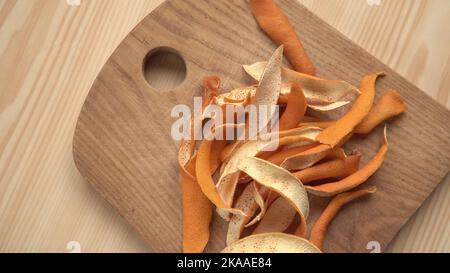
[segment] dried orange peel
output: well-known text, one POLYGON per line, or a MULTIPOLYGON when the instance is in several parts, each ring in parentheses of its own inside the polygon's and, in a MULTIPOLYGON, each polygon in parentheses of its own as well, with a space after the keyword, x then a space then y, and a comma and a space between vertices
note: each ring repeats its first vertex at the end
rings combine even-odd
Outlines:
MULTIPOLYGON (((360 92, 352 86, 344 96, 333 103, 331 98, 327 98, 325 94, 324 95, 312 93, 309 90, 309 93, 305 94, 308 108, 316 111, 325 113, 334 111, 350 104, 352 98, 356 96, 360 92)), ((257 86, 253 85, 249 86, 238 87, 227 93, 220 94, 216 97, 214 102, 219 106, 245 106, 250 104, 256 94, 257 86)), ((291 83, 283 83, 281 86, 280 95, 278 99, 278 104, 287 104, 289 99, 289 95, 291 91, 291 83)), ((296 83, 301 83, 301 81, 292 81, 296 83)), ((335 83, 339 85, 339 82, 335 83)), ((342 87, 346 87, 344 84, 342 87)), ((332 86, 328 87, 332 89, 332 86)))
POLYGON ((285 111, 281 117, 279 123, 279 130, 281 131, 296 128, 299 122, 302 120, 307 108, 307 104, 306 99, 298 83, 293 83, 291 87, 291 91, 289 95, 287 106, 285 111))
POLYGON ((385 74, 381 72, 380 73, 372 74, 365 77, 363 79, 360 86, 361 94, 356 100, 349 112, 345 114, 345 115, 323 131, 318 137, 318 141, 324 144, 330 145, 332 147, 336 146, 344 137, 351 133, 358 124, 362 122, 364 118, 368 115, 373 103, 375 95, 375 82, 378 77, 385 74))
MULTIPOLYGON (((329 110, 339 108, 351 102, 348 99, 342 100, 341 99, 359 95, 360 91, 354 86, 344 81, 336 80, 328 80, 304 74, 291 70, 283 66, 281 72, 283 86, 281 90, 281 94, 286 94, 290 92, 289 83, 295 82, 300 85, 307 99, 308 105, 320 106, 321 105, 326 106, 329 110), (338 105, 329 105, 332 103, 338 103, 338 105)), ((256 81, 260 81, 267 64, 266 62, 258 62, 253 64, 243 66, 245 72, 256 81)))
POLYGON ((376 126, 385 121, 402 113, 406 110, 406 104, 400 96, 396 91, 391 89, 387 91, 382 95, 380 99, 372 108, 369 112, 365 119, 355 128, 355 133, 362 134, 367 134, 371 132, 376 126))
POLYGON ((311 231, 310 238, 310 242, 316 246, 320 249, 323 249, 323 245, 328 227, 342 207, 348 203, 356 199, 377 192, 375 187, 370 188, 351 192, 342 193, 334 197, 327 206, 320 216, 316 221, 311 231))
POLYGON ((240 239, 241 234, 245 227, 249 222, 252 216, 256 211, 260 205, 258 204, 256 196, 263 196, 268 193, 268 189, 264 188, 259 192, 254 182, 248 184, 237 200, 235 205, 236 209, 243 211, 246 215, 235 214, 231 215, 228 228, 226 241, 227 245, 228 245, 240 239))
MULTIPOLYGON (((193 136, 195 128, 192 118, 190 123, 191 129, 191 139, 181 141, 178 157, 178 161, 181 168, 181 185, 182 189, 183 217, 183 252, 188 253, 195 253, 202 252, 206 245, 209 239, 209 225, 211 221, 213 212, 211 204, 209 200, 203 193, 196 180, 195 173, 195 167, 196 159, 194 154, 195 142, 193 136)), ((217 95, 220 84, 220 79, 216 76, 208 76, 203 78, 203 103, 201 111, 214 100, 217 95)), ((220 164, 219 157, 223 144, 219 144, 214 146, 211 158, 210 171, 213 174, 220 164)))
MULTIPOLYGON (((209 225, 211 221, 213 212, 212 205, 208 198, 203 193, 195 178, 195 173, 196 155, 194 155, 185 167, 186 172, 181 172, 182 201, 183 203, 183 253, 195 253, 202 252, 209 239, 209 225)), ((213 145, 211 157, 210 172, 212 175, 217 169, 220 163, 219 161, 220 149, 222 149, 224 145, 224 141, 215 140, 217 145, 213 145)))
POLYGON ((361 154, 355 154, 351 155, 345 159, 337 159, 318 164, 313 166, 294 173, 294 175, 298 178, 305 184, 315 181, 323 179, 338 177, 345 177, 354 173, 358 170, 360 158, 361 154))
MULTIPOLYGON (((179 149, 178 154, 178 162, 180 167, 184 174, 190 176, 190 179, 194 179, 194 177, 186 171, 185 167, 186 165, 192 157, 194 152, 196 143, 194 135, 197 127, 202 125, 199 123, 195 123, 192 116, 190 123, 190 138, 181 140, 179 149)), ((201 112, 201 116, 203 116, 203 112, 207 106, 211 104, 215 99, 218 94, 221 82, 219 77, 215 76, 204 76, 203 81, 202 106, 200 110, 201 112)))
POLYGON ((207 130, 213 135, 217 129, 243 129, 246 137, 225 140, 205 137, 198 147, 196 140, 181 140, 178 156, 182 189, 183 213, 183 252, 202 252, 210 237, 209 227, 215 207, 217 213, 229 223, 224 252, 289 252, 314 253, 322 250, 328 227, 342 207, 355 199, 375 192, 375 187, 350 192, 364 183, 381 167, 388 150, 388 145, 385 126, 381 147, 372 158, 360 168, 361 153, 353 152, 348 156, 345 151, 347 143, 356 134, 370 134, 379 124, 406 111, 406 104, 396 91, 388 90, 374 104, 376 79, 384 73, 377 73, 365 76, 362 80, 359 89, 345 81, 322 79, 305 73, 313 74, 303 62, 295 71, 282 66, 283 51, 291 63, 309 61, 286 17, 275 3, 269 0, 251 0, 251 6, 257 21, 263 29, 279 46, 268 61, 243 66, 245 72, 258 82, 256 85, 244 86, 219 94, 220 80, 217 76, 204 76, 200 122, 191 119, 190 130, 191 136, 200 129, 207 130), (249 135, 252 125, 249 113, 233 112, 231 121, 224 119, 211 128, 207 127, 209 121, 217 121, 218 116, 206 116, 204 109, 215 106, 225 111, 230 107, 240 109, 250 106, 260 106, 279 107, 278 130, 265 132, 277 112, 270 112, 262 124, 258 124, 256 135, 249 135), (303 238, 307 232, 306 221, 311 207, 307 194, 317 197, 333 197, 312 228, 310 241, 303 238), (301 222, 295 227, 297 215, 301 222), (281 24, 274 28, 274 22, 281 24))
POLYGON ((261 234, 253 235, 244 238, 231 244, 221 251, 223 253, 320 253, 321 251, 313 244, 307 240, 293 235, 282 233, 265 233, 261 234))
POLYGON ((253 184, 255 194, 254 195, 254 202, 256 202, 259 207, 259 213, 249 222, 245 225, 245 227, 249 227, 259 222, 264 216, 266 212, 267 206, 266 207, 265 197, 268 193, 269 191, 266 187, 259 185, 253 181, 252 186, 253 184))
POLYGON ((225 203, 219 194, 216 188, 210 172, 209 171, 211 168, 211 150, 214 140, 203 140, 198 150, 196 161, 196 176, 199 184, 202 191, 208 198, 213 204, 220 208, 232 208, 225 203))
POLYGON ((283 46, 278 47, 269 60, 265 68, 261 77, 255 94, 254 101, 255 106, 266 105, 275 105, 277 104, 281 89, 281 66, 282 60, 283 46))
POLYGON ((311 60, 308 57, 293 27, 286 16, 281 10, 279 6, 272 0, 251 0, 250 3, 251 9, 261 29, 278 45, 284 45, 286 49, 284 54, 296 70, 307 74, 314 75, 315 73, 315 67, 311 60))
POLYGON ((196 180, 192 179, 192 177, 182 174, 181 180, 183 211, 182 210, 183 218, 183 253, 197 253, 202 252, 208 242, 210 233, 209 228, 213 213, 212 205, 208 198, 202 192, 196 180))
POLYGON ((314 195, 321 196, 332 196, 352 189, 362 184, 381 167, 386 154, 388 150, 388 144, 386 132, 387 129, 385 125, 383 136, 383 143, 378 151, 374 157, 364 166, 359 170, 355 172, 347 177, 339 181, 327 183, 316 186, 306 186, 308 192, 314 195))

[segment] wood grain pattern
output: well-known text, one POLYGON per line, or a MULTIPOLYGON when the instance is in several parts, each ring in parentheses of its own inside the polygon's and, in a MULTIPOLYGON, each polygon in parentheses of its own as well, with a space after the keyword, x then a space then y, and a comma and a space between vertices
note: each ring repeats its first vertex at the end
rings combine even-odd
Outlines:
MULTIPOLYGON (((242 64, 268 59, 275 47, 258 28, 246 2, 168 0, 143 20, 122 42, 105 65, 93 85, 82 109, 74 135, 74 160, 81 173, 138 231, 148 243, 153 252, 181 251, 181 210, 177 163, 177 143, 171 138, 171 125, 174 121, 170 114, 173 107, 180 104, 192 105, 192 97, 200 95, 202 75, 214 74, 223 79, 223 90, 250 83, 247 76, 242 73, 242 64), (148 53, 163 47, 172 49, 182 55, 187 65, 187 77, 180 86, 163 93, 146 84, 142 69, 143 63, 148 53)), ((381 169, 367 183, 377 185, 378 191, 375 196, 356 205, 351 205, 335 220, 330 228, 324 250, 331 252, 364 252, 369 241, 378 241, 383 250, 402 226, 428 196, 450 169, 450 112, 418 89, 340 34, 299 4, 291 1, 279 1, 301 36, 305 47, 316 64, 320 76, 333 79, 344 79, 356 85, 364 75, 378 71, 386 71, 388 76, 380 81, 378 95, 388 88, 394 88, 404 97, 409 109, 407 114, 397 119, 389 132, 390 152, 381 169)), ((380 140, 380 129, 373 134, 353 140, 347 145, 351 149, 357 148, 364 156, 363 164, 377 151, 380 140)), ((216 216, 207 250, 217 252, 223 248, 227 224, 216 216)), ((312 204, 311 221, 320 213, 322 199, 312 204)))
MULTIPOLYGON (((64 1, 0 1, 0 52, 2 61, 0 65, 1 115, 0 192, 0 251, 65 251, 66 243, 71 240, 80 241, 83 251, 147 251, 147 247, 120 217, 82 179, 74 167, 71 152, 71 140, 77 116, 86 95, 96 75, 113 50, 128 32, 161 1, 83 1, 79 7, 68 7, 64 1)), ((441 103, 448 106, 450 73, 448 62, 450 53, 447 42, 449 5, 440 1, 382 1, 381 7, 368 7, 365 1, 316 1, 303 1, 314 12, 427 92, 441 103), (378 38, 373 38, 371 33, 378 33, 378 38)), ((450 179, 446 179, 391 245, 392 251, 450 251, 449 210, 450 179)))

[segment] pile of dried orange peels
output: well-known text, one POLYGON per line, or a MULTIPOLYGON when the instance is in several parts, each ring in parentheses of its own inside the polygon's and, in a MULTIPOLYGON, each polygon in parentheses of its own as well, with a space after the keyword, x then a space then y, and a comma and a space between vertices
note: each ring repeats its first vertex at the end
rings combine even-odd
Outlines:
MULTIPOLYGON (((404 112, 406 108, 404 101, 395 90, 387 90, 375 104, 375 80, 384 73, 376 73, 363 77, 359 89, 344 81, 322 79, 314 76, 316 70, 287 18, 273 0, 250 0, 252 11, 261 28, 279 47, 268 61, 242 66, 246 73, 256 81, 255 85, 237 88, 228 92, 220 93, 220 78, 213 76, 204 77, 202 113, 212 105, 224 108, 231 106, 278 106, 284 110, 277 122, 278 131, 270 133, 277 135, 276 148, 269 138, 257 137, 240 140, 227 140, 220 138, 203 138, 198 147, 194 138, 181 141, 178 160, 180 165, 183 199, 183 252, 203 252, 210 235, 209 227, 215 206, 219 215, 229 222, 225 252, 321 252, 328 226, 344 205, 360 197, 375 193, 376 187, 355 190, 380 168, 388 149, 388 145, 385 126, 380 148, 374 157, 360 168, 360 155, 357 151, 347 155, 342 146, 355 134, 368 134, 381 123, 404 112), (306 221, 310 207, 307 194, 332 198, 311 229, 309 238, 304 238, 307 231, 306 221), (282 67, 283 52, 295 70, 282 67), (294 232, 286 233, 296 217, 300 220, 294 232), (241 239, 243 230, 248 228, 252 234, 241 239), (237 191, 238 186, 243 188, 242 192, 237 191)), ((251 125, 243 112, 244 118, 212 128, 211 133, 224 129, 244 128, 245 133, 251 125)), ((191 120, 191 134, 204 124, 191 120)))

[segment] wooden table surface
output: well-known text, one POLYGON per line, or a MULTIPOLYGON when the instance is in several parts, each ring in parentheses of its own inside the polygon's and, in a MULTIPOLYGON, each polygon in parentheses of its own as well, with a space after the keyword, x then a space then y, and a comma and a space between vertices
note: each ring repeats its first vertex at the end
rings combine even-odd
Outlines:
MULTIPOLYGON (((148 250, 145 244, 113 208, 109 206, 79 174, 73 162, 72 149, 72 137, 79 112, 90 87, 101 68, 117 45, 140 20, 160 4, 163 0, 0 0, 0 247, 0 252, 68 252, 68 245, 81 246, 81 252, 101 251, 108 252, 144 252, 148 250)), ((450 108, 450 0, 379 0, 379 6, 376 0, 299 0, 312 11, 444 105, 450 108)), ((448 177, 435 191, 401 231, 387 250, 398 252, 450 252, 450 178, 448 177)), ((161 74, 155 78, 163 84, 178 76, 161 74)))

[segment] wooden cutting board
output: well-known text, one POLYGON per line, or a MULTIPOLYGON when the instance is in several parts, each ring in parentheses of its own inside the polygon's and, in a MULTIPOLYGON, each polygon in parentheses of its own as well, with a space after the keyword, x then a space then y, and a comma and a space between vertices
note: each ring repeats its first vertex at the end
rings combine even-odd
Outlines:
MULTIPOLYGON (((170 129, 175 119, 170 117, 172 106, 180 104, 193 105, 193 97, 201 92, 201 77, 207 73, 221 76, 224 90, 254 82, 242 71, 241 65, 268 59, 276 46, 261 32, 252 16, 247 1, 230 1, 168 0, 150 14, 124 39, 104 66, 93 85, 80 114, 74 137, 74 160, 82 175, 117 209, 148 243, 151 250, 157 252, 177 252, 181 250, 181 196, 176 156, 178 144, 171 138, 170 129), (186 63, 187 75, 182 84, 167 92, 156 90, 147 83, 143 74, 143 65, 147 56, 162 48, 172 50, 180 54, 186 63)), ((332 79, 343 79, 358 86, 362 75, 382 70, 388 73, 377 85, 377 97, 388 88, 396 88, 408 105, 408 113, 389 122, 388 131, 390 149, 382 167, 366 184, 378 186, 378 192, 371 197, 348 205, 331 224, 324 250, 332 252, 367 252, 367 244, 371 241, 379 242, 382 251, 401 227, 429 195, 450 169, 450 112, 400 76, 345 37, 295 1, 277 1, 291 20, 319 71, 319 76, 332 79)), ((356 148, 363 153, 362 165, 376 152, 380 143, 381 127, 368 137, 357 137, 346 146, 349 150, 356 148)), ((223 248, 227 224, 216 216, 212 224, 211 239, 206 251, 218 251, 223 248)), ((308 222, 313 222, 327 200, 312 198, 312 211, 308 222)))

